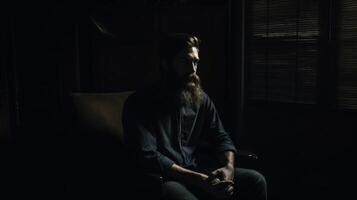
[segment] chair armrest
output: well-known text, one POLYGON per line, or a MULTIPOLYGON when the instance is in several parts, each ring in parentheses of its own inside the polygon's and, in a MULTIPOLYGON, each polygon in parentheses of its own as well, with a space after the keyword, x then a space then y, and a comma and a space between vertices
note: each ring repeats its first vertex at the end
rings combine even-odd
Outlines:
POLYGON ((238 157, 242 157, 247 158, 254 160, 258 160, 259 159, 257 155, 255 153, 245 150, 237 150, 236 156, 238 157))
POLYGON ((254 169, 258 169, 259 167, 259 162, 260 160, 256 154, 250 151, 244 150, 237 150, 237 152, 235 156, 235 158, 237 161, 237 167, 247 168, 254 169))

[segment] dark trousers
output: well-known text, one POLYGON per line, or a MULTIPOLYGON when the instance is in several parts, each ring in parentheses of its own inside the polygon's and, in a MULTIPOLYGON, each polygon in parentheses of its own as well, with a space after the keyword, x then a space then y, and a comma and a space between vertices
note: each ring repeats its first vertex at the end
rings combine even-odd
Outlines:
MULTIPOLYGON (((235 171, 234 181, 235 183, 234 189, 234 193, 230 200, 267 200, 267 186, 266 181, 263 175, 258 172, 254 170, 241 168, 236 168, 235 171)), ((204 200, 215 199, 206 193, 196 188, 193 188, 176 181, 165 181, 162 186, 162 199, 167 200, 204 200)))

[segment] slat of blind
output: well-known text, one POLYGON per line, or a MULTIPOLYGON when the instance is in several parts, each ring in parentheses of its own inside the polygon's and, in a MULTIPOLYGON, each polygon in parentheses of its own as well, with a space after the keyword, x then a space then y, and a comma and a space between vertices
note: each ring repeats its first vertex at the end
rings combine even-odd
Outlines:
POLYGON ((341 9, 340 12, 338 28, 339 38, 338 37, 339 47, 339 54, 338 71, 339 69, 338 78, 338 107, 345 109, 357 109, 357 22, 356 24, 357 16, 357 2, 353 0, 342 0, 340 6, 341 9))

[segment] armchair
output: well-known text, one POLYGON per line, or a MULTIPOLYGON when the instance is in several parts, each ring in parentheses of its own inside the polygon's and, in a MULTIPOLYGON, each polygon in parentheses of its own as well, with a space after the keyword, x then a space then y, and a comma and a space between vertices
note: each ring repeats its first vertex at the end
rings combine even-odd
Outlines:
MULTIPOLYGON (((107 186, 106 182, 110 182, 110 186, 114 182, 121 186, 124 182, 127 184, 136 184, 129 182, 134 178, 129 175, 128 171, 134 170, 126 161, 126 155, 123 148, 123 135, 122 118, 121 114, 123 109, 123 105, 126 99, 134 91, 129 91, 118 93, 72 93, 71 97, 73 104, 74 129, 72 133, 75 143, 74 148, 80 148, 79 152, 85 152, 79 155, 85 155, 84 162, 79 164, 81 172, 83 168, 88 169, 82 165, 90 166, 93 171, 89 173, 93 178, 90 180, 101 180, 100 186, 92 189, 106 190, 109 188, 102 188, 107 186), (103 171, 98 173, 98 169, 103 171), (116 181, 120 180, 122 183, 116 181)), ((239 151, 237 156, 249 160, 257 160, 258 158, 255 154, 248 151, 239 151)), ((140 181, 149 180, 154 180, 158 187, 151 188, 159 188, 162 181, 162 177, 155 175, 147 175, 146 179, 140 179, 140 181)), ((118 186, 123 192, 132 192, 129 188, 125 188, 118 186)), ((82 180, 77 186, 84 182, 89 183, 82 180)), ((153 193, 158 193, 159 191, 152 190, 153 193)), ((73 190, 79 189, 75 186, 73 190)), ((113 189, 112 186, 108 189, 113 189)), ((94 185, 90 183, 89 185, 94 185)))

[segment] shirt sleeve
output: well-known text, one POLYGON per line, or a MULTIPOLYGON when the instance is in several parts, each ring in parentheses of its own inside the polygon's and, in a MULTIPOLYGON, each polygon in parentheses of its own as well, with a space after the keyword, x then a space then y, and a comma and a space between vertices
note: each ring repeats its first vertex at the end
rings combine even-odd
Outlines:
POLYGON ((150 118, 144 116, 149 116, 149 114, 138 107, 137 105, 132 105, 132 102, 128 101, 124 104, 122 119, 123 123, 124 137, 124 143, 130 155, 131 159, 143 169, 145 173, 152 173, 164 175, 167 175, 168 171, 174 163, 172 160, 160 153, 157 149, 157 143, 155 133, 153 133, 151 125, 150 118))
POLYGON ((206 95, 205 107, 207 116, 206 118, 205 129, 207 132, 213 143, 216 148, 215 149, 218 153, 226 151, 232 151, 236 153, 237 151, 235 146, 232 141, 228 132, 226 132, 224 128, 214 104, 210 98, 206 95))

